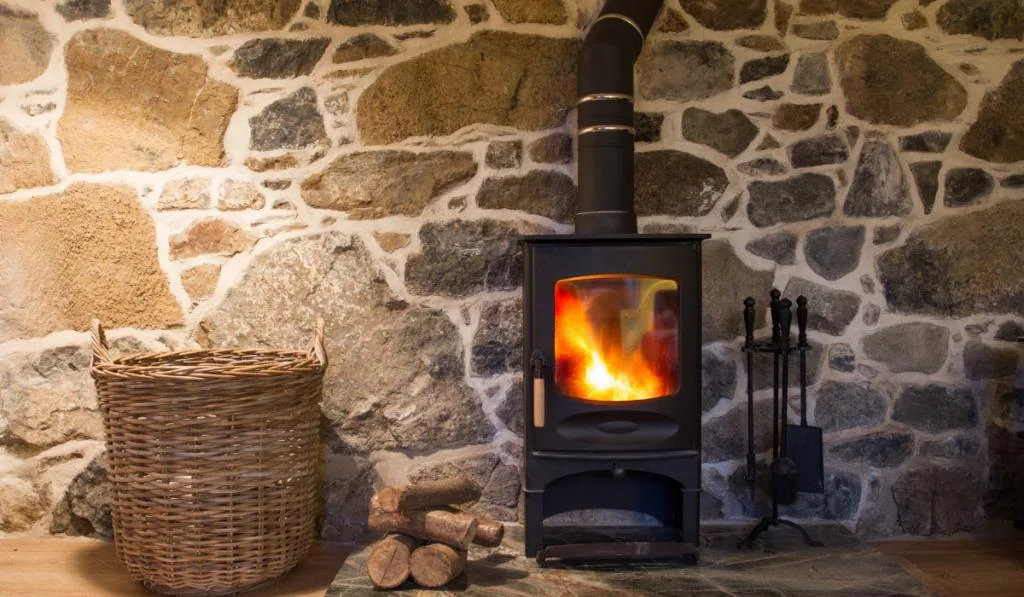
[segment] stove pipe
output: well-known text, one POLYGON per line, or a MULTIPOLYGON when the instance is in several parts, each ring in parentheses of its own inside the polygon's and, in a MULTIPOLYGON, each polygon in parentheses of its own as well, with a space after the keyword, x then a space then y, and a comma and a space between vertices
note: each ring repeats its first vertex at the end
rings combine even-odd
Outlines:
POLYGON ((576 234, 637 233, 637 221, 634 206, 634 154, 633 65, 642 48, 645 38, 662 7, 663 0, 608 0, 586 36, 580 52, 578 68, 578 178, 579 190, 575 226, 576 234))

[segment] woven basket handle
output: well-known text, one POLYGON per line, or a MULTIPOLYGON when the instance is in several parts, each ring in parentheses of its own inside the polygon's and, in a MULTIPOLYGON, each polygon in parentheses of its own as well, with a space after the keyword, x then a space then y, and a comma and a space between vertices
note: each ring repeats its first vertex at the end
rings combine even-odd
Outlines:
POLYGON ((327 368, 328 360, 324 344, 324 321, 322 317, 318 317, 315 328, 314 338, 314 342, 309 354, 317 359, 323 368, 327 368))
POLYGON ((98 319, 93 319, 91 327, 91 339, 93 358, 93 366, 103 363, 110 363, 109 351, 103 327, 98 319))

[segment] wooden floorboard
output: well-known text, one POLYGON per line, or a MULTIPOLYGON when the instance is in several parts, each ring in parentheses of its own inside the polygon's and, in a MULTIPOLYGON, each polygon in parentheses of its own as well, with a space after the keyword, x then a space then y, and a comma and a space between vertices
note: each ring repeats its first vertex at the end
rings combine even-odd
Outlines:
MULTIPOLYGON (((0 540, 0 597, 149 597, 153 595, 129 578, 117 561, 112 544, 88 539, 62 538, 22 538, 0 540)), ((935 540, 874 542, 873 546, 903 565, 908 572, 942 597, 1024 597, 1024 533, 1019 537, 983 540, 935 540)), ((308 558, 294 570, 274 584, 263 589, 244 594, 249 597, 321 597, 346 556, 345 548, 337 544, 318 543, 308 558)))

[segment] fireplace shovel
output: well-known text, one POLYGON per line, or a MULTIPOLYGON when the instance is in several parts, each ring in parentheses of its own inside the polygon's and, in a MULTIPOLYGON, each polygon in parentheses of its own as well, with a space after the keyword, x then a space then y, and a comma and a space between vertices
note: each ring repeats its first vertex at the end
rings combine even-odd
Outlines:
POLYGON ((821 428, 809 426, 807 422, 807 387, 806 354, 810 347, 806 336, 808 318, 807 299, 803 296, 798 296, 797 301, 798 342, 800 377, 800 425, 787 425, 785 451, 786 455, 794 461, 796 470, 796 489, 801 492, 824 493, 824 483, 822 433, 821 428))

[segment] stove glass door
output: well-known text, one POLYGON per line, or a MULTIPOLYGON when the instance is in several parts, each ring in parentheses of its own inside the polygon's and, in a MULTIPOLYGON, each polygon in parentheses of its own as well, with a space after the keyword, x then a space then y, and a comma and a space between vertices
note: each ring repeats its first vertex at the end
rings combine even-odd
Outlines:
POLYGON ((594 401, 641 401, 666 396, 679 391, 679 348, 678 344, 679 306, 678 286, 675 279, 630 275, 595 275, 558 280, 555 285, 555 384, 564 396, 594 401))

